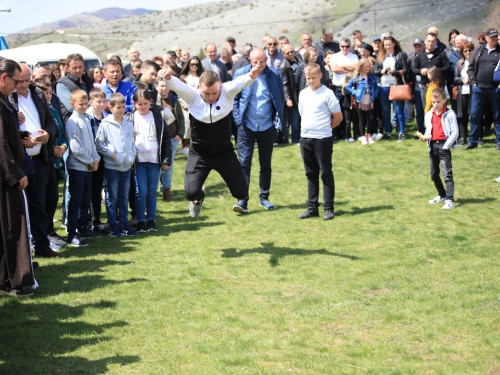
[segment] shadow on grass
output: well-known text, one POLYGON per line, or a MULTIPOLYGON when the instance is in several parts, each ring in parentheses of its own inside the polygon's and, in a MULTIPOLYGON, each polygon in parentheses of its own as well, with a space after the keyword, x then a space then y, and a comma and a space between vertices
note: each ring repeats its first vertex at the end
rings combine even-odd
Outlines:
POLYGON ((272 243, 261 243, 262 247, 244 250, 238 250, 234 248, 226 249, 221 250, 223 258, 236 258, 251 254, 259 253, 264 254, 269 254, 270 256, 269 262, 272 267, 278 267, 280 259, 286 256, 300 256, 323 255, 345 258, 353 261, 361 259, 359 257, 338 253, 333 253, 323 249, 319 250, 313 250, 295 249, 287 247, 277 247, 272 243))
POLYGON ((55 263, 44 265, 35 271, 36 278, 40 283, 41 287, 35 291, 35 296, 42 297, 63 293, 80 292, 86 292, 112 285, 127 283, 146 281, 146 279, 136 278, 132 278, 124 280, 110 280, 105 277, 108 272, 107 268, 111 266, 130 266, 132 262, 123 261, 84 259, 77 259, 73 261, 66 261, 63 263, 55 263))
POLYGON ((382 206, 362 207, 364 208, 356 207, 352 207, 351 211, 338 210, 335 211, 335 215, 338 216, 344 215, 346 214, 355 215, 385 210, 393 210, 395 206, 389 205, 384 205, 386 206, 382 206))
POLYGON ((498 199, 489 197, 490 198, 470 198, 460 199, 457 201, 460 205, 475 204, 481 204, 489 202, 495 201, 498 199))
POLYGON ((136 355, 118 355, 96 360, 75 356, 65 356, 81 348, 109 341, 110 337, 106 335, 106 330, 127 326, 127 321, 117 321, 99 324, 85 322, 84 318, 88 310, 92 309, 102 311, 104 315, 107 309, 115 309, 115 302, 103 301, 74 306, 57 303, 34 303, 30 300, 20 301, 7 296, 2 298, 0 326, 0 374, 29 374, 42 373, 46 374, 73 373, 103 374, 109 372, 109 364, 118 364, 124 366, 140 361, 140 357, 136 355))

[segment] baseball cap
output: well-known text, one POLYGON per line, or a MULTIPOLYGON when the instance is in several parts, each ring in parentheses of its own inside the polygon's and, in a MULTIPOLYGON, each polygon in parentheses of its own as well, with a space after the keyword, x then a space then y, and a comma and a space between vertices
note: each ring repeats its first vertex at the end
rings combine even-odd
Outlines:
POLYGON ((422 45, 424 45, 424 41, 422 39, 416 38, 413 43, 413 45, 417 44, 422 45))
POLYGON ((232 42, 236 43, 236 40, 232 37, 228 37, 226 41, 228 42, 232 42))
POLYGON ((495 28, 490 28, 486 30, 485 35, 486 36, 488 37, 497 36, 499 35, 498 30, 495 28))
POLYGON ((381 41, 381 38, 377 36, 375 37, 374 37, 372 41, 374 42, 377 41, 381 41))

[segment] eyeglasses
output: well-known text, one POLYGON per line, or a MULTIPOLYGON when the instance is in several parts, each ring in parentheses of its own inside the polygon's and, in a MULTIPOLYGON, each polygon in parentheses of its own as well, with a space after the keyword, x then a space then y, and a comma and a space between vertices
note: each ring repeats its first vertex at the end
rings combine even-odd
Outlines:
POLYGON ((350 45, 340 45, 341 48, 350 48, 350 45))
POLYGON ((277 46, 277 43, 267 43, 268 46, 277 46))
POLYGON ((22 82, 21 80, 17 80, 9 76, 8 76, 14 83, 16 86, 21 82, 22 82))

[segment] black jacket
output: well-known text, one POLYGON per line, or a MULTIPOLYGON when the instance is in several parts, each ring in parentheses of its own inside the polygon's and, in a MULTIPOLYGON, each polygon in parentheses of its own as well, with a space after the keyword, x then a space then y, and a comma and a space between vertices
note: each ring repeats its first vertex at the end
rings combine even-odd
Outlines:
MULTIPOLYGON (((413 74, 420 74, 420 71, 424 68, 429 68, 434 66, 438 68, 441 72, 444 78, 448 77, 450 70, 451 65, 446 55, 445 51, 437 48, 434 51, 430 52, 423 51, 418 54, 414 60, 413 69, 413 74)), ((428 84, 429 81, 427 76, 421 75, 421 84, 428 84)))
MULTIPOLYGON (((282 63, 280 67, 280 71, 282 75, 283 79, 284 91, 285 103, 291 99, 293 106, 298 106, 298 87, 295 81, 295 73, 289 61, 285 58, 282 63)), ((297 66, 300 63, 296 62, 297 66)))
MULTIPOLYGON (((495 87, 497 86, 493 81, 493 74, 494 66, 490 73, 491 80, 488 82, 478 82, 477 74, 479 67, 479 61, 481 57, 486 51, 486 45, 481 45, 475 48, 472 53, 470 58, 469 67, 467 72, 469 77, 469 82, 471 86, 478 85, 478 87, 486 87, 491 86, 495 87)), ((500 45, 497 45, 495 51, 489 54, 495 53, 500 56, 500 45)))
MULTIPOLYGON (((41 147, 40 157, 43 162, 48 162, 48 156, 53 154, 54 149, 53 142, 58 136, 58 127, 51 113, 42 90, 30 83, 29 89, 40 119, 41 128, 45 130, 49 135, 49 141, 41 147)), ((18 94, 14 92, 10 95, 17 108, 18 106, 18 94)))
MULTIPOLYGON (((160 164, 165 165, 171 165, 172 161, 172 149, 170 132, 167 127, 160 112, 155 110, 151 110, 154 119, 156 131, 157 139, 160 140, 159 145, 159 156, 160 164)), ((124 117, 134 125, 134 116, 137 111, 133 110, 135 111, 126 113, 124 117)))
MULTIPOLYGON (((393 75, 397 80, 397 84, 400 85, 404 83, 403 78, 408 82, 407 77, 409 71, 407 62, 408 58, 405 52, 401 51, 395 56, 395 67, 393 75), (401 73, 402 70, 402 75, 401 73)), ((378 77, 382 76, 383 62, 379 62, 378 58, 374 68, 374 74, 378 77)), ((387 56, 387 54, 384 58, 384 62, 387 56)))
MULTIPOLYGON (((78 89, 83 89, 80 85, 80 81, 69 73, 62 77, 56 82, 56 91, 58 83, 62 84, 68 88, 72 92, 78 89)), ((85 90, 88 95, 93 87, 94 81, 91 77, 86 74, 82 74, 82 79, 85 85, 86 90, 85 90)), ((60 108, 63 115, 62 119, 65 124, 73 112, 68 110, 63 103, 61 103, 60 108)))

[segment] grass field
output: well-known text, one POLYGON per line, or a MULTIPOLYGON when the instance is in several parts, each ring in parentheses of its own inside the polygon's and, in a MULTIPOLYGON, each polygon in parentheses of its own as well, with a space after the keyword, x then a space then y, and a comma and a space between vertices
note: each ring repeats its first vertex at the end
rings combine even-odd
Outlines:
POLYGON ((499 197, 500 185, 492 180, 500 175, 499 155, 490 134, 482 148, 453 152, 456 208, 448 212, 426 202, 437 194, 430 180, 426 145, 409 137, 405 142, 381 141, 374 145, 335 143, 333 156, 336 187, 336 219, 325 222, 319 218, 300 220, 296 217, 306 208, 306 182, 298 146, 276 147, 273 156, 272 200, 277 209, 269 212, 258 206, 258 166, 252 172, 250 214, 241 216, 231 211, 234 200, 216 172, 206 181, 207 195, 201 216, 190 219, 182 192, 183 170, 187 156, 178 155, 174 169, 175 203, 158 202, 158 233, 119 239, 105 237, 91 240, 87 248, 64 248, 64 259, 41 259, 36 275, 40 288, 29 299, 0 298, 0 374, 402 374, 500 374, 500 261, 499 197))

